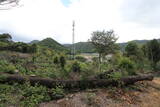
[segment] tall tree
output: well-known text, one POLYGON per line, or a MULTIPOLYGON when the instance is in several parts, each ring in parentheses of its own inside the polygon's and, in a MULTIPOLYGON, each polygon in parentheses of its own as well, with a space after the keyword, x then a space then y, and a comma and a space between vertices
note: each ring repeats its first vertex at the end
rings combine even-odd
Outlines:
POLYGON ((160 61, 160 42, 159 44, 158 40, 154 39, 152 40, 146 44, 147 48, 146 47, 147 51, 147 56, 148 58, 152 63, 153 68, 155 69, 156 66, 158 61, 160 61))
POLYGON ((133 55, 137 56, 138 55, 138 51, 139 49, 137 43, 133 42, 129 42, 126 46, 125 48, 125 52, 127 53, 124 53, 128 56, 132 56, 133 55))
POLYGON ((130 42, 126 45, 125 50, 125 54, 123 55, 125 55, 135 62, 137 68, 143 70, 144 66, 144 55, 141 48, 140 47, 136 42, 130 42))
POLYGON ((12 38, 10 34, 6 33, 2 34, 0 34, 0 41, 4 42, 8 42, 11 41, 12 38))
POLYGON ((101 62, 102 55, 103 56, 104 56, 111 53, 114 53, 117 48, 117 45, 115 44, 118 38, 116 36, 113 30, 108 31, 102 30, 104 31, 96 31, 92 33, 91 42, 94 46, 96 50, 99 54, 99 62, 101 62))
POLYGON ((132 58, 130 57, 135 58, 137 59, 133 59, 136 61, 137 60, 142 60, 143 58, 143 53, 141 49, 137 43, 135 42, 129 42, 125 48, 125 52, 126 56, 132 58))

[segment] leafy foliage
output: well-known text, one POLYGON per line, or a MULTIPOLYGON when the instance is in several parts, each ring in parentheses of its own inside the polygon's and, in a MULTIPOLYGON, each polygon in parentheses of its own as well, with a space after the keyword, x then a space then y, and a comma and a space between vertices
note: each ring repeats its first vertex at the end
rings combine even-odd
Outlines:
POLYGON ((134 42, 129 42, 125 48, 126 56, 139 56, 140 54, 140 49, 136 43, 134 42))
POLYGON ((61 55, 59 59, 61 67, 64 68, 64 67, 66 63, 66 59, 65 59, 64 55, 61 55))
POLYGON ((147 56, 148 58, 152 63, 153 68, 155 69, 156 67, 157 62, 160 61, 160 43, 155 39, 153 40, 152 40, 146 44, 146 49, 145 47, 146 50, 145 51, 147 52, 147 56))
MULTIPOLYGON (((117 39, 113 31, 97 31, 92 33, 92 42, 85 43, 81 42, 76 44, 83 48, 78 52, 94 52, 96 48, 101 55, 101 57, 106 55, 110 53, 114 53, 108 60, 104 61, 100 64, 99 64, 97 55, 89 54, 80 54, 75 57, 75 61, 70 59, 70 54, 65 53, 66 49, 62 45, 50 38, 40 41, 36 41, 35 44, 29 44, 18 42, 17 43, 9 41, 8 37, 0 40, 0 72, 11 73, 16 73, 22 75, 35 76, 55 79, 56 80, 61 80, 70 79, 77 80, 82 79, 82 80, 91 78, 96 75, 106 71, 114 71, 109 74, 105 75, 106 79, 118 80, 122 77, 132 75, 136 75, 136 72, 141 68, 136 66, 139 65, 150 66, 150 62, 146 59, 148 58, 151 61, 155 61, 158 69, 160 64, 159 63, 159 51, 156 49, 159 49, 158 42, 155 41, 143 46, 142 48, 137 44, 133 42, 130 43, 126 46, 125 53, 119 52, 121 51, 116 51, 117 47, 116 43, 115 43, 117 39), (92 61, 87 61, 88 57, 90 58, 94 57, 92 61), (155 55, 153 59, 151 55, 155 55), (142 49, 144 52, 142 54, 142 49), (147 58, 144 58, 145 55, 147 58), (89 56, 94 55, 91 57, 89 56), (98 69, 101 68, 101 70, 98 69)), ((61 87, 57 86, 56 88, 50 89, 39 85, 31 86, 29 82, 21 85, 19 84, 15 84, 12 86, 5 84, 0 84, 0 106, 13 106, 11 105, 20 106, 26 106, 34 107, 38 105, 39 103, 52 100, 52 99, 56 99, 64 97, 66 91, 61 87)), ((4 76, 0 76, 0 81, 7 78, 4 76)))
POLYGON ((128 75, 135 75, 136 74, 135 71, 135 65, 133 61, 132 61, 128 58, 123 57, 123 59, 122 57, 119 63, 119 68, 123 70, 127 71, 128 75))
POLYGON ((14 73, 15 69, 16 69, 14 65, 10 64, 6 61, 4 60, 0 60, 0 72, 12 73, 10 74, 14 73))
POLYGON ((74 61, 72 65, 72 68, 71 68, 73 72, 80 72, 81 70, 80 63, 78 61, 74 61))
POLYGON ((52 89, 51 92, 52 90, 52 96, 51 94, 52 99, 58 99, 63 98, 65 94, 63 88, 61 86, 57 86, 57 87, 52 89))
POLYGON ((114 53, 117 48, 117 45, 115 44, 118 38, 115 37, 115 34, 113 30, 109 31, 97 31, 92 33, 91 42, 94 46, 96 49, 96 50, 99 54, 99 60, 101 59, 102 55, 104 56, 108 54, 114 53))
POLYGON ((12 38, 10 34, 6 33, 2 34, 0 34, 0 41, 3 42, 7 42, 11 41, 12 38))

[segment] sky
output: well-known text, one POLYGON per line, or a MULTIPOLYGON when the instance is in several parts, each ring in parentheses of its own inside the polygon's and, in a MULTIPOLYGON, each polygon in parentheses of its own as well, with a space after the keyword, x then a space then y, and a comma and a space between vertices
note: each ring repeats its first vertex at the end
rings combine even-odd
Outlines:
POLYGON ((138 40, 147 39, 160 38, 160 0, 21 0, 18 6, 11 9, 5 10, 0 10, 0 33, 9 33, 13 36, 13 40, 18 41, 28 42, 34 40, 41 40, 45 38, 50 37, 54 39, 63 44, 68 43, 72 43, 72 25, 73 19, 75 22, 75 42, 82 42, 86 41, 91 38, 91 33, 98 30, 100 31, 105 30, 107 31, 113 29, 118 38, 119 36, 118 42, 124 42, 132 40, 138 40))

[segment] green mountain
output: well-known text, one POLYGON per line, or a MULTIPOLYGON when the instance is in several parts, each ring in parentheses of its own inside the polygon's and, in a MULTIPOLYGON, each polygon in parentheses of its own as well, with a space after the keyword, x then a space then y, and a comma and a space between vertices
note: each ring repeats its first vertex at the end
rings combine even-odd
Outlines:
MULTIPOLYGON (((95 52, 94 45, 93 47, 92 43, 88 42, 79 42, 74 44, 76 49, 76 52, 81 53, 91 53, 95 52)), ((72 44, 64 44, 65 47, 71 50, 73 46, 72 44)))
MULTIPOLYGON (((95 49, 93 45, 89 42, 77 42, 79 43, 75 43, 76 51, 76 52, 85 53, 94 53, 95 51, 95 49)), ((128 42, 135 42, 140 45, 142 45, 148 42, 150 40, 135 40, 131 41, 128 42)), ((118 43, 118 45, 119 45, 121 50, 124 51, 125 46, 129 43, 127 42, 123 42, 125 43, 118 43)), ((71 44, 65 44, 63 45, 69 49, 70 49, 74 46, 71 44)))
MULTIPOLYGON (((130 41, 122 43, 118 43, 120 47, 121 50, 124 51, 126 46, 129 42, 134 42, 141 46, 142 45, 143 45, 149 41, 151 40, 133 40, 131 41, 130 41)), ((159 39, 158 38, 158 40, 159 40, 159 39)))
MULTIPOLYGON (((51 38, 47 38, 43 40, 36 43, 38 45, 48 48, 59 51, 67 51, 67 48, 62 45, 53 39, 51 38)), ((33 43, 33 42, 32 41, 32 43, 33 43)))
POLYGON ((34 44, 40 42, 39 40, 34 40, 29 43, 30 44, 34 44))

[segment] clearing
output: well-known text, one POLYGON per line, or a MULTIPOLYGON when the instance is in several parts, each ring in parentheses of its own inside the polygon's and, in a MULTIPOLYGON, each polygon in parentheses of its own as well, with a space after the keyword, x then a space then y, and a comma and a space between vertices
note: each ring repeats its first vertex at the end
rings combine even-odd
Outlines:
POLYGON ((147 81, 139 82, 134 85, 128 87, 122 88, 120 88, 110 87, 106 89, 94 89, 86 90, 81 92, 73 93, 66 95, 66 97, 62 99, 45 103, 41 103, 40 106, 41 107, 160 107, 160 78, 156 78, 152 81, 147 81))

